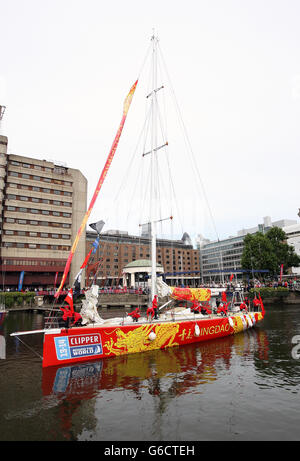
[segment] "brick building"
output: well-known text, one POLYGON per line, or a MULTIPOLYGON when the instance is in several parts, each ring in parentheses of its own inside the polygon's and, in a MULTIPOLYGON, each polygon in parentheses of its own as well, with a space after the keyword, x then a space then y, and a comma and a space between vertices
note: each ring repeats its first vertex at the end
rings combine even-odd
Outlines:
MULTIPOLYGON (((136 260, 149 260, 151 256, 151 243, 149 237, 142 237, 130 235, 126 232, 118 231, 109 231, 105 233, 101 233, 100 243, 98 249, 90 266, 85 273, 90 280, 93 278, 96 263, 93 268, 93 262, 95 263, 102 258, 97 275, 97 283, 101 285, 117 285, 122 284, 122 273, 125 266, 129 263, 136 260)), ((165 273, 165 279, 168 284, 181 284, 199 286, 200 272, 199 251, 194 249, 186 233, 183 238, 179 240, 157 239, 157 263, 162 265, 165 273)), ((92 244, 96 237, 96 233, 92 231, 88 231, 86 237, 86 254, 90 249, 92 244)))

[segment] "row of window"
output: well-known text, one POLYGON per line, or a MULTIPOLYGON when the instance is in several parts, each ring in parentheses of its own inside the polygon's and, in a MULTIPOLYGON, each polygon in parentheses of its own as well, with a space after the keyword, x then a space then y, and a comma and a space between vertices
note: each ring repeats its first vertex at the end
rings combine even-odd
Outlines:
MULTIPOLYGON (((31 168, 36 170, 43 171, 51 173, 56 173, 60 174, 63 173, 61 172, 66 173, 66 169, 64 168, 54 168, 54 170, 48 167, 43 167, 39 165, 25 163, 13 160, 12 161, 11 159, 10 164, 14 166, 26 168, 30 169, 31 168)), ((54 181, 59 184, 62 184, 70 186, 73 184, 69 181, 59 180, 55 179, 54 181)))
MULTIPOLYGON (((42 180, 45 182, 50 183, 54 183, 54 180, 49 179, 51 178, 46 178, 38 176, 15 172, 14 171, 10 171, 9 173, 8 171, 8 176, 19 178, 28 179, 36 181, 40 181, 42 180)), ((64 194, 62 195, 72 196, 71 192, 67 191, 62 191, 44 188, 40 186, 39 190, 46 193, 50 193, 52 192, 58 194, 56 195, 64 194)), ((37 188, 38 187, 34 188, 32 186, 32 190, 36 190, 37 188)))
POLYGON ((69 218, 71 217, 71 213, 61 212, 56 211, 42 210, 29 208, 12 206, 7 206, 4 208, 8 211, 11 211, 28 213, 39 214, 55 216, 60 216, 69 218))
POLYGON ((67 223, 59 223, 44 221, 30 220, 24 219, 20 219, 8 217, 5 220, 5 222, 10 223, 14 223, 24 225, 36 225, 48 227, 50 226, 52 227, 56 227, 71 228, 71 224, 67 223))
POLYGON ((58 238, 66 239, 70 239, 70 235, 66 234, 49 233, 41 232, 28 232, 24 231, 8 230, 4 230, 4 234, 7 235, 29 236, 32 237, 49 238, 53 238, 60 239, 58 238))
POLYGON ((7 199, 10 200, 16 200, 27 201, 36 203, 40 203, 53 205, 58 206, 65 206, 69 207, 73 205, 69 202, 63 202, 56 200, 42 199, 34 197, 20 196, 12 194, 7 194, 7 199))
POLYGON ((55 250, 65 251, 69 251, 71 247, 68 245, 53 245, 41 244, 27 243, 3 242, 3 247, 8 248, 16 248, 43 249, 50 250, 57 251, 55 250))
POLYGON ((63 195, 62 192, 62 191, 54 189, 44 188, 45 187, 32 186, 24 184, 22 184, 12 183, 8 182, 7 187, 15 188, 24 190, 28 190, 37 192, 41 192, 49 194, 54 193, 52 194, 58 195, 72 196, 71 192, 67 191, 63 191, 63 195))
POLYGON ((24 266, 65 266, 66 261, 62 260, 46 261, 48 260, 38 260, 34 259, 30 260, 12 259, 4 259, 2 262, 3 265, 24 266))

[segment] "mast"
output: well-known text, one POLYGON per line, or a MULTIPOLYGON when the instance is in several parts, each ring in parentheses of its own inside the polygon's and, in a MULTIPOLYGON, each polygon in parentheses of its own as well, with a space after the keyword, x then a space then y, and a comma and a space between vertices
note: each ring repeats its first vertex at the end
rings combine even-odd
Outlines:
POLYGON ((151 303, 157 293, 156 292, 156 224, 155 217, 156 193, 155 180, 156 182, 156 174, 155 167, 157 140, 157 95, 156 97, 157 89, 157 37, 153 34, 152 39, 151 37, 152 43, 152 96, 151 102, 152 108, 152 120, 151 143, 151 198, 150 196, 151 204, 150 210, 151 236, 151 303))

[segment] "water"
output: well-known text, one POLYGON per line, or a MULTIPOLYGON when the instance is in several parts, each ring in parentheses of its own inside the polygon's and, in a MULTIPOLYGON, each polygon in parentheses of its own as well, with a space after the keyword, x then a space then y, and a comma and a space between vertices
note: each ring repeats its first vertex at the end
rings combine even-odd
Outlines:
POLYGON ((133 441, 272 440, 300 440, 299 416, 300 412, 300 359, 292 358, 292 337, 300 334, 300 306, 282 306, 268 307, 264 321, 253 329, 237 335, 201 344, 156 351, 68 367, 42 369, 41 360, 33 351, 42 354, 42 335, 34 335, 24 338, 31 349, 27 348, 15 338, 9 336, 10 332, 43 327, 44 315, 23 312, 11 313, 0 320, 0 357, 7 356, 0 360, 0 441, 32 440, 37 441, 133 441))

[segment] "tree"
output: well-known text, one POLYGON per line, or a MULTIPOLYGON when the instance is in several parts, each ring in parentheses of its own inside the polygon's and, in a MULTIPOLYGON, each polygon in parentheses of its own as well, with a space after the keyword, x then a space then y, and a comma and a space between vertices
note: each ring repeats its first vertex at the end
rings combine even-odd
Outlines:
POLYGON ((260 270, 265 269, 269 270, 271 275, 278 275, 282 263, 283 265, 284 273, 291 267, 298 267, 300 264, 300 259, 292 246, 288 245, 286 241, 287 239, 285 232, 281 229, 277 227, 272 227, 265 235, 261 232, 254 234, 246 234, 244 241, 244 248, 241 263, 243 269, 255 270, 260 270))

